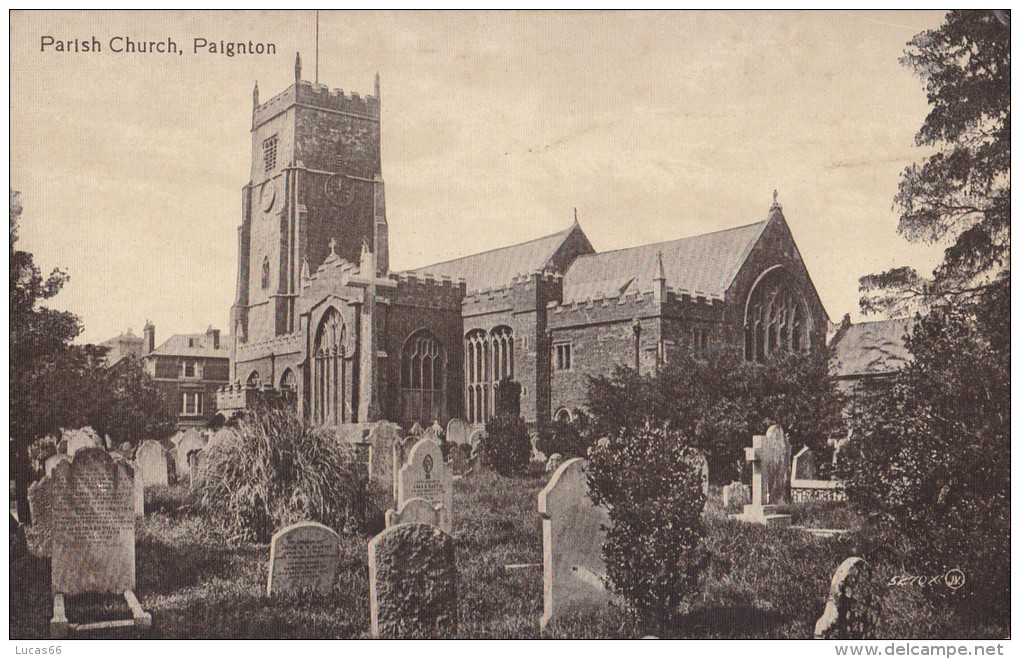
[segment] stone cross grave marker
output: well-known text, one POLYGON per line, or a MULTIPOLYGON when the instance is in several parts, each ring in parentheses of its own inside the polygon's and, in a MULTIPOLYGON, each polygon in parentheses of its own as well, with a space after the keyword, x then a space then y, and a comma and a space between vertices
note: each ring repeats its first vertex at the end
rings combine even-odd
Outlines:
POLYGON ((551 621, 571 610, 602 606, 611 600, 604 582, 606 571, 601 552, 605 536, 601 526, 609 524, 608 511, 594 504, 589 497, 586 470, 587 460, 580 458, 566 460, 556 471, 548 484, 540 493, 538 499, 538 510, 543 520, 543 575, 544 609, 540 624, 543 631, 551 621))
POLYGON ((818 639, 844 640, 877 638, 876 630, 880 612, 880 601, 870 565, 864 559, 857 557, 849 557, 839 566, 833 576, 825 609, 815 626, 814 637, 818 639))
POLYGON ((447 638, 457 633, 458 609, 456 592, 457 576, 454 540, 448 533, 433 525, 403 523, 386 529, 369 542, 370 615, 372 635, 377 638, 423 637, 430 638, 447 638))
POLYGON ((54 471, 52 497, 53 558, 51 562, 51 583, 54 596, 54 608, 50 634, 58 638, 75 628, 94 629, 103 626, 123 626, 123 621, 110 621, 80 625, 72 624, 66 619, 63 596, 85 593, 111 593, 124 595, 133 616, 133 625, 144 627, 151 625, 151 615, 143 611, 133 593, 135 582, 135 522, 134 515, 136 491, 132 474, 125 462, 115 460, 102 448, 83 448, 76 453, 72 461, 59 464, 54 471))
POLYGON ((471 428, 463 419, 455 418, 450 420, 447 426, 446 436, 446 440, 454 444, 470 444, 470 438, 471 428))
POLYGON ((339 559, 339 535, 327 526, 314 522, 301 522, 287 526, 274 534, 271 541, 267 595, 310 590, 326 593, 331 592, 336 582, 339 559))
POLYGON ((400 442, 402 437, 402 429, 397 424, 386 421, 380 421, 371 428, 367 438, 369 445, 369 478, 373 481, 383 483, 392 482, 394 465, 393 456, 393 446, 400 442))
POLYGON ((445 507, 441 504, 435 504, 423 498, 417 497, 408 500, 396 510, 392 509, 385 511, 385 523, 387 528, 404 523, 427 524, 443 528, 449 526, 445 522, 445 507))
MULTIPOLYGON (((28 501, 30 510, 31 522, 27 532, 37 553, 41 556, 47 557, 52 556, 52 499, 54 486, 52 475, 47 475, 31 484, 28 490, 28 501)), ((58 466, 66 461, 57 461, 58 466)))
POLYGON ((750 504, 745 505, 743 513, 732 516, 743 521, 764 524, 788 525, 792 519, 790 515, 775 513, 776 505, 790 503, 790 476, 791 454, 790 445, 780 427, 773 424, 768 430, 765 436, 754 436, 752 446, 745 449, 745 459, 752 464, 752 500, 750 504))
POLYGON ((452 474, 444 460, 440 444, 432 439, 422 438, 410 450, 405 465, 399 470, 397 505, 398 510, 411 498, 420 497, 434 504, 442 504, 445 508, 444 525, 442 529, 448 533, 452 532, 453 518, 452 474))
POLYGON ((138 449, 135 456, 136 472, 136 477, 141 483, 143 487, 156 486, 169 486, 169 462, 164 448, 160 442, 153 440, 146 440, 138 449))
POLYGON ((792 458, 792 480, 814 480, 818 478, 818 469, 815 454, 806 445, 792 458))

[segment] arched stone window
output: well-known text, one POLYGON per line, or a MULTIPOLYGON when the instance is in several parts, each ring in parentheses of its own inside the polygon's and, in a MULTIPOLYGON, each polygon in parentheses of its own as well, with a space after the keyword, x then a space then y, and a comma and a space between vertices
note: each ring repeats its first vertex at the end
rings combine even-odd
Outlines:
POLYGON ((747 301, 744 326, 745 336, 745 360, 762 362, 777 351, 807 351, 810 347, 811 319, 803 296, 784 269, 777 267, 765 272, 754 285, 747 301))
POLYGON ((514 379, 514 341, 511 327, 505 326, 500 326, 493 329, 490 334, 490 340, 492 348, 493 385, 505 378, 514 379))
POLYGON ((422 329, 411 335, 404 343, 401 354, 401 408, 404 423, 417 421, 425 427, 435 421, 445 422, 446 418, 446 353, 437 338, 429 330, 422 329))
POLYGON ((312 390, 311 401, 314 421, 321 424, 334 425, 350 421, 347 417, 346 386, 345 326, 341 314, 334 308, 330 308, 323 317, 316 333, 313 355, 312 390))
POLYGON ((270 263, 269 258, 267 255, 264 259, 262 266, 261 285, 261 289, 267 289, 270 284, 270 263))
POLYGON ((483 422, 488 418, 489 400, 488 350, 488 337, 485 331, 479 329, 468 333, 465 340, 465 362, 467 374, 466 381, 466 414, 468 422, 474 424, 483 422))
POLYGON ((292 405, 296 403, 297 380, 293 370, 290 368, 286 368, 283 373, 280 380, 280 392, 283 399, 292 405))
POLYGON ((257 370, 251 372, 248 377, 246 381, 247 387, 252 388, 261 388, 261 376, 257 370))

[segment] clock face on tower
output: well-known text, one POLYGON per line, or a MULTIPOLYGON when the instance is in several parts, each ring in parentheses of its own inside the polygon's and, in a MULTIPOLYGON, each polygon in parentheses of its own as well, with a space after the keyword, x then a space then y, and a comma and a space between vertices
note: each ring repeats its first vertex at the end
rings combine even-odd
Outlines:
POLYGON ((269 212, 274 205, 276 193, 276 187, 274 181, 267 181, 262 186, 260 199, 263 212, 269 212))
POLYGON ((349 206, 354 200, 356 196, 356 191, 354 185, 354 181, 349 177, 339 174, 330 174, 327 178, 324 185, 324 192, 326 197, 333 206, 338 207, 342 207, 349 206))

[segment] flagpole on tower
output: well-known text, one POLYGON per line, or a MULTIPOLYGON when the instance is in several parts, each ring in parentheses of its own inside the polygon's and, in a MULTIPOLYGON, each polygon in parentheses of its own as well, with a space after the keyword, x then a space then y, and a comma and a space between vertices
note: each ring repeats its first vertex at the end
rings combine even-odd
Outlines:
POLYGON ((315 12, 315 81, 317 85, 319 81, 318 73, 319 55, 319 12, 317 9, 315 12))

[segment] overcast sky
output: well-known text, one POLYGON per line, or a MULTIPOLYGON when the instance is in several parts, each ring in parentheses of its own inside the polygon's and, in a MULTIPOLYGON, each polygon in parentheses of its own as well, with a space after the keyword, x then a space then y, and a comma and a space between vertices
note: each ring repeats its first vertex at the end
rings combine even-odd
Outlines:
MULTIPOLYGON (((892 200, 902 168, 924 154, 912 142, 928 110, 921 82, 897 61, 913 34, 940 25, 944 12, 503 13, 321 12, 319 82, 370 95, 376 70, 382 79, 382 157, 393 269, 409 268, 535 238, 570 226, 575 206, 582 226, 598 251, 660 241, 764 220, 774 189, 830 318, 859 317, 857 278, 904 263, 929 273, 941 250, 907 243, 897 235, 892 200)), ((242 187, 249 177, 251 90, 257 79, 263 101, 293 82, 294 53, 301 50, 305 79, 315 79, 315 12, 15 13, 11 17, 11 187, 22 192, 21 248, 33 252, 42 268, 63 267, 72 279, 51 305, 72 310, 84 320, 83 341, 100 341, 153 320, 159 343, 172 333, 201 332, 210 324, 225 330, 235 288, 242 187), (194 39, 275 43, 276 56, 192 54, 194 39), (176 42, 183 55, 111 53, 108 41, 114 37, 176 42), (102 53, 41 52, 41 37, 89 39, 93 34, 102 45, 102 53)))

